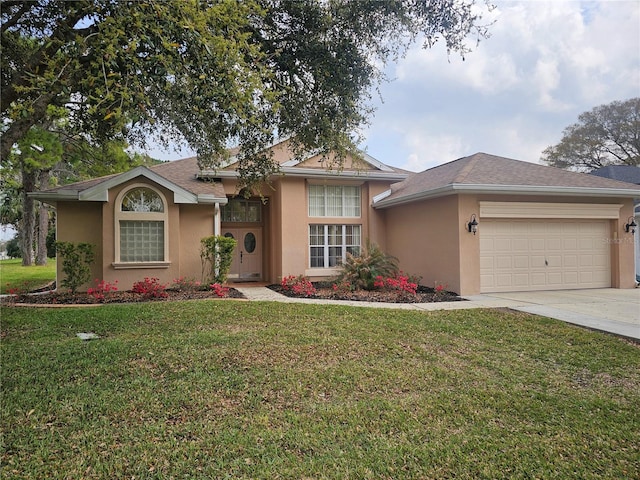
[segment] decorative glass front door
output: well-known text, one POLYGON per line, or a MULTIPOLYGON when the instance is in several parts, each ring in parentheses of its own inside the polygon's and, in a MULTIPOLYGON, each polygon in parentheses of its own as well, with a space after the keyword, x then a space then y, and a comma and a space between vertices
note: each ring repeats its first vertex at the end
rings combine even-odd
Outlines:
POLYGON ((230 270, 229 279, 239 281, 257 281, 262 280, 262 247, 261 236, 262 230, 259 226, 255 228, 245 228, 223 229, 223 235, 234 239, 238 242, 233 253, 233 258, 230 270))

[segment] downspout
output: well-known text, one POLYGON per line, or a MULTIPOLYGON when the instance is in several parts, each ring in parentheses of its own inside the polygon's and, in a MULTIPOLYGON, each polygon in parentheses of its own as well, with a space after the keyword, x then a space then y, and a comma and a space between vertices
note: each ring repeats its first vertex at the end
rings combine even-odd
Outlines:
POLYGON ((215 203, 214 210, 214 235, 218 237, 221 233, 220 203, 215 203))
MULTIPOLYGON (((214 236, 221 236, 221 213, 220 204, 216 201, 214 208, 214 236)), ((214 273, 217 278, 219 274, 219 270, 217 266, 217 261, 215 262, 214 273)), ((218 256, 218 252, 216 252, 216 257, 218 256)))

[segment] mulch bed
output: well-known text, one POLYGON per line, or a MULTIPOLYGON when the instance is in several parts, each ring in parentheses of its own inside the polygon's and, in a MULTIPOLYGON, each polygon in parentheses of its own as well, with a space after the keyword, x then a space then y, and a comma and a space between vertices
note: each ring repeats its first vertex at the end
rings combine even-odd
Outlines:
POLYGON ((316 291, 315 295, 309 296, 297 295, 290 291, 284 289, 281 285, 275 284, 267 286, 272 290, 292 298, 307 298, 340 300, 393 303, 427 303, 440 302, 461 301, 466 300, 458 296, 456 292, 444 291, 437 292, 432 288, 421 286, 418 287, 416 295, 412 295, 406 292, 395 291, 391 290, 375 290, 371 291, 359 290, 348 292, 334 291, 330 283, 324 282, 313 282, 316 291))
MULTIPOLYGON (((54 292, 48 292, 36 294, 21 294, 4 297, 1 302, 4 304, 24 304, 47 305, 84 305, 108 303, 131 303, 155 301, 172 301, 202 299, 217 299, 221 298, 212 290, 176 291, 178 290, 166 289, 166 298, 145 298, 143 295, 129 291, 123 291, 109 292, 103 301, 99 301, 92 296, 86 293, 54 292)), ((239 291, 233 288, 229 288, 227 295, 222 298, 245 298, 239 291)))

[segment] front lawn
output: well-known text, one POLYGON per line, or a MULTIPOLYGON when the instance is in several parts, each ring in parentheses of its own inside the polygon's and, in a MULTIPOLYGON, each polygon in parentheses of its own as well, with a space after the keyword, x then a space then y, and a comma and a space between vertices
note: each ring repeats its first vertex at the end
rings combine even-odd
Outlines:
POLYGON ((22 259, 10 259, 8 260, 0 260, 0 293, 5 294, 15 289, 19 292, 27 292, 47 285, 56 280, 56 259, 48 259, 47 266, 38 266, 34 265, 26 267, 22 266, 22 259))
POLYGON ((1 478, 334 478, 338 479, 615 478, 638 478, 640 471, 640 348, 625 341, 544 318, 502 310, 477 310, 426 312, 221 300, 42 309, 2 307, 1 478), (95 332, 101 339, 82 342, 75 335, 80 332, 95 332))

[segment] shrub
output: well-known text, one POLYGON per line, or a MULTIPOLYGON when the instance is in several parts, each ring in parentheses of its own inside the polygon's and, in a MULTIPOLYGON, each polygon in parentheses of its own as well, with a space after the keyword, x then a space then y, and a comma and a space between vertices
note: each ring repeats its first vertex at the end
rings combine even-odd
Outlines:
POLYGON ((143 281, 139 281, 134 283, 132 290, 134 293, 141 294, 144 299, 165 298, 169 295, 166 292, 166 285, 161 285, 158 278, 153 278, 145 277, 143 281))
POLYGON ((226 282, 233 258, 233 252, 237 243, 235 239, 222 236, 210 236, 201 239, 201 257, 203 273, 203 277, 209 282, 213 284, 217 283, 222 284, 226 282))
POLYGON ((111 292, 119 291, 117 285, 118 281, 116 280, 113 284, 108 282, 104 280, 95 279, 96 287, 88 288, 87 293, 99 302, 104 302, 111 292))
POLYGON ((229 288, 222 285, 218 283, 214 283, 214 284, 209 285, 209 288, 214 291, 214 292, 218 297, 222 298, 226 297, 229 291, 229 288))
POLYGON ((340 269, 342 270, 336 283, 340 284, 345 282, 349 284, 355 289, 373 290, 375 287, 375 281, 378 276, 385 277, 394 277, 398 272, 398 261, 395 257, 385 254, 378 246, 367 241, 367 245, 360 255, 355 255, 347 254, 347 259, 340 269))
POLYGON ((418 283, 413 281, 409 276, 405 275, 400 272, 396 276, 387 278, 380 276, 376 277, 374 284, 375 288, 388 289, 410 294, 415 296, 417 293, 418 283))
POLYGON ((289 291, 297 295, 308 297, 315 296, 316 290, 312 283, 307 278, 302 275, 296 276, 291 275, 282 279, 281 284, 282 288, 286 291, 289 291))
POLYGON ((66 277, 60 282, 63 287, 69 288, 72 293, 75 293, 80 286, 88 282, 91 277, 91 264, 93 263, 95 255, 95 249, 94 245, 88 243, 56 242, 56 249, 57 255, 63 257, 62 266, 62 270, 66 277))
POLYGON ((33 281, 29 281, 25 280, 18 285, 12 285, 8 283, 6 285, 6 290, 9 295, 20 296, 26 295, 26 294, 30 293, 34 285, 33 281))
POLYGON ((447 288, 448 290, 448 285, 446 284, 442 284, 436 281, 435 283, 433 296, 434 300, 439 301, 440 298, 445 297, 446 297, 448 293, 447 288))
POLYGON ((15 236, 7 242, 6 247, 6 253, 9 258, 21 258, 22 254, 20 246, 20 241, 18 236, 15 236))
POLYGON ((200 290, 202 285, 200 281, 196 281, 196 280, 192 278, 187 278, 182 276, 177 279, 174 279, 173 283, 171 287, 178 291, 191 292, 195 291, 200 290))

